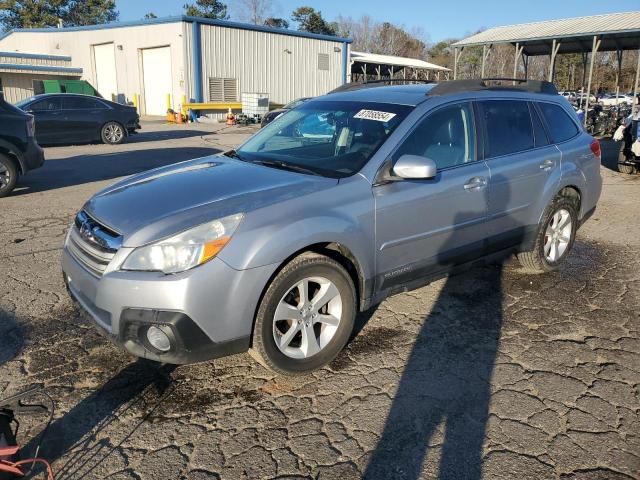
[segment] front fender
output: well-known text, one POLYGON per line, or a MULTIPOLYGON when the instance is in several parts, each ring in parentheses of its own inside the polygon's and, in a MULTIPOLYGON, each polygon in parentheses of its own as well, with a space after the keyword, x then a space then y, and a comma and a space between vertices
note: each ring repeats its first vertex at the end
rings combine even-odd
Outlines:
POLYGON ((248 213, 245 219, 229 244, 220 254, 220 258, 233 268, 243 270, 283 262, 293 254, 311 245, 322 243, 339 243, 352 253, 359 265, 365 278, 372 278, 375 264, 374 203, 370 184, 363 178, 357 175, 340 182, 334 187, 290 200, 248 213))

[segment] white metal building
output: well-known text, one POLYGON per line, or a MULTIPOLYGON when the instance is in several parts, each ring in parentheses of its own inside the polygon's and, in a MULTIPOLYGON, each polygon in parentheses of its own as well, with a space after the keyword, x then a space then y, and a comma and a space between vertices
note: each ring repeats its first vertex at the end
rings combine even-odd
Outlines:
MULTIPOLYGON (((282 104, 296 98, 321 95, 346 82, 351 39, 217 20, 181 16, 174 17, 82 27, 31 29, 17 29, 0 37, 0 52, 65 57, 104 97, 130 102, 138 95, 142 115, 163 115, 168 107, 166 95, 170 95, 169 105, 176 110, 184 99, 196 102, 239 102, 243 92, 268 93, 271 103, 282 104)), ((28 88, 23 88, 11 98, 31 95, 28 88)))

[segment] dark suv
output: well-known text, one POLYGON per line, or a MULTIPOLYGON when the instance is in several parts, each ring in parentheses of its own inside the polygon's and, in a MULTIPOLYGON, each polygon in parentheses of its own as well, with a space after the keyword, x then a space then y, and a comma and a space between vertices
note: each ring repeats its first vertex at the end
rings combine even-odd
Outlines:
POLYGON ((44 162, 44 152, 35 139, 35 128, 33 115, 28 114, 6 102, 0 93, 0 198, 9 195, 14 188, 19 175, 23 175, 31 170, 41 167, 44 162))

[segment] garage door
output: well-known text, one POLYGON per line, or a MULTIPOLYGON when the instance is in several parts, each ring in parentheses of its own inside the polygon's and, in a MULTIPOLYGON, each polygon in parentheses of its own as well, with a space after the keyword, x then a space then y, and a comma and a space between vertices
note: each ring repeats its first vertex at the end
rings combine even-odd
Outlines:
POLYGON ((145 111, 146 115, 165 115, 167 107, 166 104, 166 95, 172 93, 172 85, 171 62, 170 47, 161 47, 157 48, 143 49, 142 52, 145 111))
POLYGON ((107 43, 109 44, 93 45, 95 62, 96 80, 96 87, 99 93, 106 99, 111 100, 116 97, 118 92, 117 83, 115 55, 114 43, 107 43))

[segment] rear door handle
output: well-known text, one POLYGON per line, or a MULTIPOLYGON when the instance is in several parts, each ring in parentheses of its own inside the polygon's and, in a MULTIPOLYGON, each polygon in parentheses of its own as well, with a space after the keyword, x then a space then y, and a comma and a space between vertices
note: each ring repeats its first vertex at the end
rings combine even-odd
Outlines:
POLYGON ((552 169, 555 164, 556 163, 552 160, 548 159, 541 163, 540 165, 540 169, 547 171, 551 169, 552 169))
POLYGON ((487 183, 487 182, 486 178, 482 177, 473 177, 466 182, 463 188, 467 191, 479 190, 485 187, 487 183))

